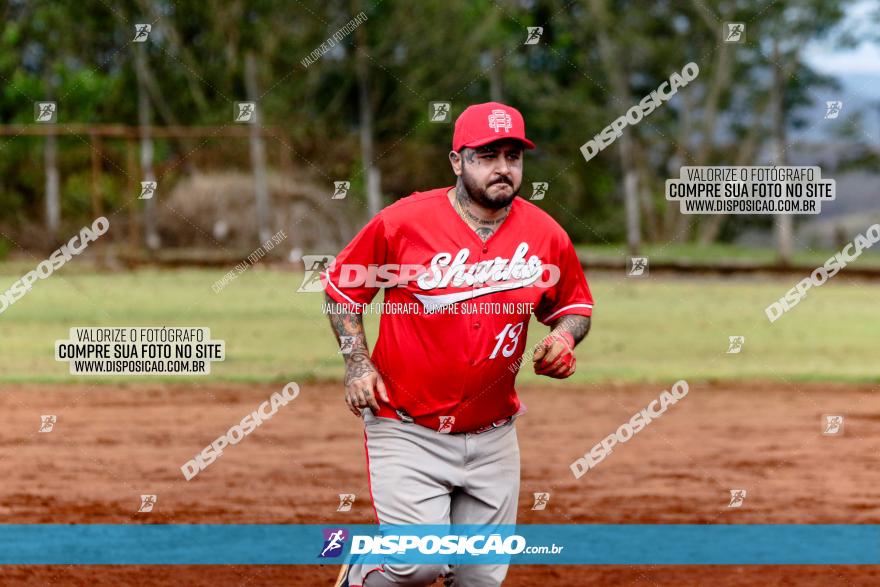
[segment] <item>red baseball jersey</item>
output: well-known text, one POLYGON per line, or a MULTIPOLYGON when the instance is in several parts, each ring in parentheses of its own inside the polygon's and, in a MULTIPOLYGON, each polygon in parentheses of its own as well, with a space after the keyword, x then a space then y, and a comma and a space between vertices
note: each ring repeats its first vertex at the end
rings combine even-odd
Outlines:
POLYGON ((455 210, 447 195, 451 187, 415 193, 388 206, 375 216, 338 255, 321 276, 327 294, 339 304, 352 311, 381 310, 379 334, 371 359, 382 376, 389 394, 390 406, 377 397, 381 409, 378 416, 399 419, 409 416, 418 424, 443 432, 469 432, 524 411, 514 387, 518 367, 531 368, 531 352, 523 358, 531 313, 548 326, 566 314, 592 315, 593 298, 569 236, 546 212, 517 196, 507 217, 485 244, 455 210), (380 289, 385 290, 383 304, 370 304, 380 289))

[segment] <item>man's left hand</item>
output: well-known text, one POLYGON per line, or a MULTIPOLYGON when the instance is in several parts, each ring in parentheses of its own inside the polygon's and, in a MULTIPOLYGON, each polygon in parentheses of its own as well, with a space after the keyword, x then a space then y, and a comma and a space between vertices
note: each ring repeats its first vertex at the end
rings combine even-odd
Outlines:
POLYGON ((552 332, 541 342, 533 357, 534 370, 536 374, 562 379, 569 377, 576 371, 576 360, 574 354, 574 340, 571 334, 563 330, 552 332))

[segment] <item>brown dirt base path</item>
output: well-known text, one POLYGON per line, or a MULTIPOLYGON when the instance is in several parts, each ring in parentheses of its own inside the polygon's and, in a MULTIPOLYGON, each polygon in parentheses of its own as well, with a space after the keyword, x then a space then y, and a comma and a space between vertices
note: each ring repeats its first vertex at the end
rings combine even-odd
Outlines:
MULTIPOLYGON (((89 386, 4 386, 0 391, 0 410, 5 416, 0 436, 0 522, 11 523, 370 523, 374 521, 366 479, 362 426, 344 407, 338 384, 303 384, 301 395, 193 480, 185 481, 178 467, 283 386, 192 383, 175 385, 89 386), (137 513, 141 493, 159 496, 153 513, 137 513), (351 512, 336 512, 340 492, 358 495, 351 512), (54 431, 37 432, 42 414, 58 415, 54 431)), ((568 465, 660 394, 662 386, 646 385, 572 387, 567 384, 519 389, 529 411, 517 422, 522 456, 519 523, 880 523, 880 388, 868 385, 692 383, 689 395, 577 481, 568 465), (845 415, 843 436, 822 436, 822 414, 845 415), (728 508, 729 489, 747 489, 748 495, 741 508, 728 508), (532 511, 533 492, 551 492, 546 511, 532 511)), ((601 585, 880 585, 879 567, 635 566, 512 566, 505 587, 601 585)), ((327 566, 0 566, 0 585, 163 585, 322 586, 331 584, 337 569, 327 566)))

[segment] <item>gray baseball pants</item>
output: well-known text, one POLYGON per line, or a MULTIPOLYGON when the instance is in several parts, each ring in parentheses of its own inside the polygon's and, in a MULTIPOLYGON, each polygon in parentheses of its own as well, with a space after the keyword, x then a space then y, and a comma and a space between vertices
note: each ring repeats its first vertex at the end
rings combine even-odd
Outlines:
MULTIPOLYGON (((368 465, 372 498, 380 524, 515 524, 520 480, 520 457, 514 421, 480 434, 442 434, 421 425, 375 416, 366 408, 364 418, 368 465)), ((353 564, 350 576, 351 586, 374 587, 424 587, 432 584, 442 572, 450 570, 446 565, 407 565, 403 564, 371 565, 353 564)), ((497 587, 503 583, 508 565, 459 565, 454 567, 450 587, 497 587)))

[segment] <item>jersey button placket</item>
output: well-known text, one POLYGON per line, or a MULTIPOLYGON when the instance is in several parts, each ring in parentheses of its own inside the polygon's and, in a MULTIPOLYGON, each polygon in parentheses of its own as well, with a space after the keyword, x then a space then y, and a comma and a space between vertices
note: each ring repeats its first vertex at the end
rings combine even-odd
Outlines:
MULTIPOLYGON (((471 322, 471 328, 474 333, 474 336, 476 336, 481 327, 481 323, 477 314, 471 314, 469 318, 471 322)), ((478 254, 475 263, 477 264, 483 261, 483 255, 488 251, 488 247, 484 245, 481 250, 483 254, 478 254)), ((472 357, 469 361, 470 366, 475 366, 478 358, 472 357)), ((474 283, 473 288, 478 291, 485 284, 474 283)), ((470 434, 465 434, 465 439, 469 438, 470 434)), ((478 298, 474 298, 475 301, 478 298)))
MULTIPOLYGON (((481 328, 481 324, 479 320, 472 317, 472 320, 475 320, 472 325, 472 329, 476 331, 481 328)), ((477 260, 476 258, 476 263, 480 263, 483 259, 482 255, 478 255, 477 260)), ((485 253, 488 251, 488 247, 484 245, 481 252, 485 253)), ((473 288, 478 289, 483 285, 481 284, 475 284, 473 288)), ((470 362, 472 366, 476 363, 473 359, 470 362)))

